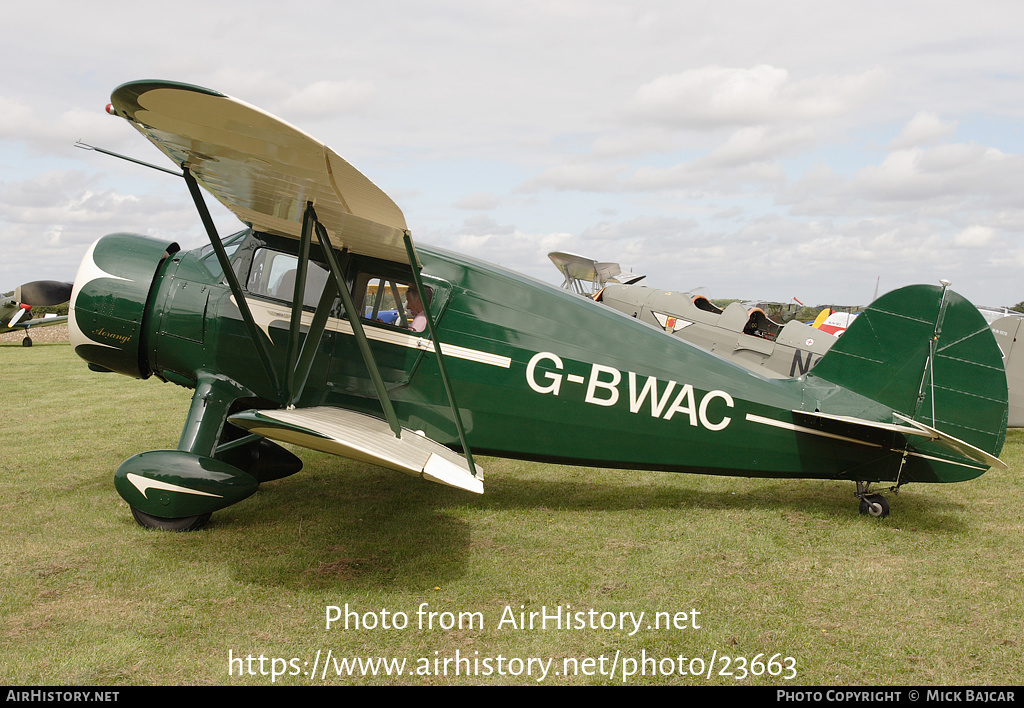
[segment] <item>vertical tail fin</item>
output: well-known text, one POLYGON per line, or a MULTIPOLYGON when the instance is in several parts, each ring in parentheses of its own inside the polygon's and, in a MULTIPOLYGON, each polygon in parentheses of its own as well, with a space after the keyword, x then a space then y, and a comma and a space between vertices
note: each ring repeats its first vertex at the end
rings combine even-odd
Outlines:
POLYGON ((897 289, 879 298, 859 316, 809 374, 844 387, 883 404, 907 416, 997 455, 1005 438, 1008 407, 1006 378, 1000 351, 983 316, 970 302, 946 287, 918 285, 897 289))

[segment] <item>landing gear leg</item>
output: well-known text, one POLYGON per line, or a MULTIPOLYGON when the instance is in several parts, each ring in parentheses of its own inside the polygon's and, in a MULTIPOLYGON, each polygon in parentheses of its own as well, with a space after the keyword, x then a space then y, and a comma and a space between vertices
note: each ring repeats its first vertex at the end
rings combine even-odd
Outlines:
POLYGON ((260 480, 232 463, 237 462, 270 478, 298 470, 302 462, 282 448, 261 446, 255 440, 247 445, 238 445, 228 450, 230 461, 217 457, 217 448, 226 416, 233 401, 246 391, 229 382, 205 377, 201 373, 177 450, 155 450, 137 454, 122 463, 114 474, 114 487, 131 508, 134 518, 143 527, 168 531, 191 531, 199 528, 210 519, 211 513, 247 498, 257 490, 260 480))
POLYGON ((859 510, 862 515, 869 515, 878 518, 883 518, 889 515, 890 511, 889 501, 883 496, 878 494, 869 493, 870 482, 864 482, 858 481, 856 496, 860 499, 859 510))

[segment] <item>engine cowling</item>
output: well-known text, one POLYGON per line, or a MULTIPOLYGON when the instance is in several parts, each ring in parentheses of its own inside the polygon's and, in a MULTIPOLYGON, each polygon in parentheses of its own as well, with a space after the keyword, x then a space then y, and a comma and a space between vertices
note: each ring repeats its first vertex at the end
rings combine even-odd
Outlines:
POLYGON ((115 233, 102 237, 93 244, 84 257, 75 280, 69 308, 69 338, 75 352, 89 363, 91 368, 121 373, 137 378, 148 378, 152 372, 146 358, 144 324, 155 279, 166 259, 179 250, 178 244, 137 234, 115 233))

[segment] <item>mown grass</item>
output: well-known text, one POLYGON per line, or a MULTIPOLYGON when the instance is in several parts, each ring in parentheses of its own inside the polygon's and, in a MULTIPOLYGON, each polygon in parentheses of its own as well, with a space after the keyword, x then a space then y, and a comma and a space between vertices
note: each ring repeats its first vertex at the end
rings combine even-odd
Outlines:
POLYGON ((1024 652, 1020 493, 1024 432, 1012 430, 1002 456, 1012 467, 959 485, 909 486, 891 499, 893 516, 882 520, 859 516, 851 483, 756 480, 586 469, 484 458, 487 494, 480 497, 319 453, 299 451, 307 466, 296 476, 264 485, 254 497, 218 513, 204 530, 187 534, 149 532, 137 526, 111 484, 116 465, 138 451, 176 446, 191 392, 171 385, 90 372, 65 344, 0 347, 0 396, 5 414, 0 441, 0 682, 11 684, 531 684, 538 680, 509 659, 552 659, 548 684, 622 684, 622 658, 673 659, 659 668, 700 668, 689 659, 716 660, 711 676, 633 675, 629 684, 1017 685, 1024 652), (646 612, 642 631, 499 627, 506 606, 516 613, 568 605, 572 611, 646 612), (333 656, 406 658, 404 676, 308 676, 314 662, 330 650, 333 656), (720 675, 725 656, 755 658, 794 657, 797 678, 757 676, 720 675), (380 621, 384 611, 408 615, 408 628, 325 628, 326 607, 347 605, 380 621), (416 612, 423 602, 432 612, 479 613, 462 627, 419 629, 416 612), (435 674, 457 652, 481 668, 491 659, 490 675, 435 674), (690 612, 688 629, 648 630, 653 612, 690 612), (595 658, 592 675, 561 673, 565 658, 595 658), (609 667, 617 652, 621 662, 614 677, 598 671, 609 667))

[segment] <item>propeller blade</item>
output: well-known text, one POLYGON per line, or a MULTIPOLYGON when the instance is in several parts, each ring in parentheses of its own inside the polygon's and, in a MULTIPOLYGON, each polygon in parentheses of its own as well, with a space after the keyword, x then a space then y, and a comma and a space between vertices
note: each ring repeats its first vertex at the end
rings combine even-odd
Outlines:
POLYGON ((12 328, 15 326, 30 309, 31 307, 23 304, 19 308, 17 312, 9 321, 6 326, 12 328))
POLYGON ((41 307, 58 305, 69 301, 72 293, 73 283, 54 281, 35 281, 19 286, 15 291, 15 298, 18 302, 41 307))

